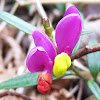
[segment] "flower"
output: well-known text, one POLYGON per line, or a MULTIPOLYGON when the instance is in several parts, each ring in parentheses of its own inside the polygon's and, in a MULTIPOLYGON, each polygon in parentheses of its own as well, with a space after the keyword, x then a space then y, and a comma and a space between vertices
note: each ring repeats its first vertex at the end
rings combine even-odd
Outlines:
POLYGON ((29 53, 27 57, 26 64, 30 72, 35 73, 33 72, 43 71, 38 77, 38 90, 43 93, 45 94, 49 92, 51 88, 52 80, 53 79, 51 74, 54 73, 54 75, 59 77, 59 76, 63 75, 70 66, 71 64, 71 60, 70 58, 73 50, 80 36, 82 28, 82 24, 80 15, 78 10, 73 6, 70 6, 65 13, 64 17, 59 21, 56 27, 55 32, 55 38, 57 45, 59 53, 57 56, 57 52, 56 47, 54 44, 44 33, 39 31, 40 30, 35 30, 32 34, 36 47, 32 49, 29 53))
POLYGON ((51 74, 47 73, 47 71, 43 71, 40 75, 39 73, 38 80, 37 78, 38 85, 37 89, 41 92, 45 94, 48 93, 49 93, 49 92, 51 88, 52 81, 53 79, 51 74))

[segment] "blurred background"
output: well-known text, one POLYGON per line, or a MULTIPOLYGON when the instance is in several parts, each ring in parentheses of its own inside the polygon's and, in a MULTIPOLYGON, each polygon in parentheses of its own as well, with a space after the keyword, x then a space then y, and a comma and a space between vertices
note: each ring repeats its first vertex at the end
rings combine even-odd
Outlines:
MULTIPOLYGON (((91 34, 87 34, 82 36, 81 45, 80 43, 80 48, 84 48, 88 43, 90 37, 95 37, 99 43, 100 41, 100 0, 0 0, 0 10, 2 10, 10 13, 30 23, 38 28, 39 30, 44 31, 43 25, 43 21, 44 17, 45 19, 49 18, 51 25, 55 28, 58 22, 63 16, 66 10, 69 6, 74 5, 80 12, 82 16, 83 24, 84 28, 92 32, 91 34)), ((0 20, 0 82, 10 79, 17 76, 22 75, 26 73, 29 73, 26 67, 26 57, 30 49, 35 46, 33 40, 32 36, 28 35, 21 31, 20 31, 12 26, 0 20)), ((9 91, 6 90, 0 90, 0 100, 94 100, 94 96, 92 94, 84 81, 75 76, 68 76, 61 79, 54 81, 52 87, 51 91, 49 94, 45 95, 42 94, 37 91, 36 87, 18 88, 8 90, 14 92, 15 94, 9 94, 5 93, 9 91), (23 95, 27 98, 25 98, 21 97, 20 95, 23 95), (15 95, 18 93, 19 95, 15 95)), ((84 56, 79 59, 74 61, 74 62, 81 71, 82 67, 84 69, 83 74, 87 77, 91 77, 88 70, 86 60, 86 56, 84 56)))

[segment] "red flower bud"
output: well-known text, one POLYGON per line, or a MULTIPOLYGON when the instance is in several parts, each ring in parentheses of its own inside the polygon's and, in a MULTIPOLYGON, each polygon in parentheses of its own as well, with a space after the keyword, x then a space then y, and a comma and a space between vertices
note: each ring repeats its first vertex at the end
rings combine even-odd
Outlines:
POLYGON ((50 92, 51 88, 52 81, 53 79, 51 74, 47 73, 47 71, 44 71, 38 75, 38 80, 37 78, 38 85, 37 89, 39 90, 37 91, 43 92, 41 93, 46 94, 50 92))

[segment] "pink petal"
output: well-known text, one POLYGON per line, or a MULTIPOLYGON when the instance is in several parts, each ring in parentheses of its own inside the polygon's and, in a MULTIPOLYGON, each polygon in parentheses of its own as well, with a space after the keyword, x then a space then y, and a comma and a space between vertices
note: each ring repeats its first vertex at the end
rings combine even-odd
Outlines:
POLYGON ((80 16, 77 14, 73 14, 75 13, 71 14, 70 14, 61 19, 58 23, 56 27, 56 32, 55 37, 58 48, 59 53, 64 52, 66 52, 70 57, 71 55, 71 54, 80 36, 82 28, 82 25, 80 16))
POLYGON ((43 33, 37 30, 35 30, 32 35, 36 46, 42 46, 48 54, 52 61, 54 61, 54 59, 57 54, 56 48, 52 41, 43 33))
POLYGON ((48 73, 52 73, 53 65, 53 63, 49 57, 46 51, 41 47, 36 47, 32 49, 30 50, 32 51, 30 51, 26 60, 26 64, 30 72, 37 72, 45 70, 47 70, 48 73))
POLYGON ((66 11, 64 15, 64 17, 69 14, 75 13, 76 14, 80 15, 80 14, 77 8, 73 6, 70 6, 66 11))

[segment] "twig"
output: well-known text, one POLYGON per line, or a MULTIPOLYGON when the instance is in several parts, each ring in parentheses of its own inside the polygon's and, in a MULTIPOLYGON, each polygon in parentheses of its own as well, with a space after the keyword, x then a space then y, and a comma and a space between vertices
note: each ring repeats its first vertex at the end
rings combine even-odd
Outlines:
POLYGON ((74 75, 68 75, 70 76, 65 76, 61 79, 79 79, 79 77, 74 75))
MULTIPOLYGON (((14 56, 12 52, 13 52, 13 51, 12 47, 8 52, 4 60, 4 64, 6 67, 9 61, 10 63, 10 61, 13 57, 14 56)), ((19 30, 17 37, 16 35, 16 40, 17 44, 21 44, 20 43, 22 39, 25 34, 24 32, 20 31, 19 30)))
POLYGON ((80 62, 78 60, 74 60, 73 63, 75 67, 76 65, 76 67, 81 69, 89 73, 90 72, 89 69, 80 62))
POLYGON ((29 10, 29 14, 31 17, 36 10, 36 6, 33 4, 32 4, 29 10))
POLYGON ((82 93, 83 87, 83 80, 80 80, 80 86, 77 98, 76 100, 81 100, 82 93))
POLYGON ((2 53, 3 55, 3 49, 2 51, 3 46, 2 43, 3 43, 0 37, 0 70, 1 72, 4 67, 2 53))
POLYGON ((100 51, 100 45, 96 45, 98 46, 87 46, 79 52, 71 57, 71 60, 73 60, 81 57, 85 55, 93 52, 100 51))
POLYGON ((23 60, 21 60, 23 56, 21 55, 23 55, 22 50, 18 43, 11 37, 10 36, 6 37, 6 36, 2 34, 1 37, 4 41, 5 39, 5 43, 6 41, 10 46, 12 49, 12 53, 15 59, 15 65, 18 66, 21 64, 19 63, 23 60), (16 48, 17 48, 17 49, 16 50, 16 48))
POLYGON ((99 19, 100 19, 100 14, 90 14, 90 16, 89 14, 85 20, 88 21, 99 19))
MULTIPOLYGON (((70 91, 68 91, 64 88, 60 89, 59 94, 59 95, 63 96, 67 99, 71 98, 72 97, 73 97, 74 93, 78 90, 79 86, 79 84, 78 84, 70 91)), ((69 99, 71 100, 73 99, 69 99)))
POLYGON ((37 9, 39 13, 42 17, 43 19, 47 19, 47 15, 40 1, 38 0, 36 0, 37 9))
POLYGON ((23 98, 25 100, 34 100, 32 99, 31 99, 28 97, 22 94, 18 93, 13 90, 7 90, 1 93, 0 94, 0 98, 7 95, 12 95, 23 98))
MULTIPOLYGON (((39 1, 43 4, 57 4, 70 3, 75 3, 78 4, 76 3, 89 4, 100 4, 100 0, 41 0, 39 1)), ((24 0, 15 0, 19 2, 19 4, 23 6, 31 4, 35 4, 36 2, 36 0, 26 0, 28 1, 24 0)))
POLYGON ((8 95, 9 90, 5 90, 7 91, 3 91, 1 94, 0 92, 0 98, 4 96, 8 95))
POLYGON ((19 5, 17 1, 12 8, 13 9, 9 12, 12 14, 14 14, 16 11, 19 5))
POLYGON ((0 5, 0 10, 3 10, 5 5, 5 0, 1 0, 0 5))
POLYGON ((95 99, 94 95, 92 95, 90 96, 83 100, 95 100, 95 99))
POLYGON ((78 84, 68 93, 70 94, 67 94, 68 99, 69 98, 74 95, 77 90, 78 90, 79 86, 79 84, 78 84))

